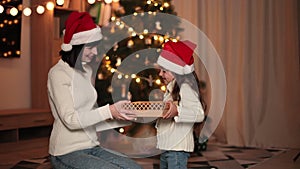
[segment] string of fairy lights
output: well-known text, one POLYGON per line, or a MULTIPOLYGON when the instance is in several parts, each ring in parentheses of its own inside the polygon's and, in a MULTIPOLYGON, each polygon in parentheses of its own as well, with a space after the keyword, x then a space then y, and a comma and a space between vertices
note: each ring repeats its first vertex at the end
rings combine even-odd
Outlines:
MULTIPOLYGON (((27 17, 31 16, 33 11, 40 15, 44 14, 46 10, 54 10, 56 6, 63 7, 65 3, 69 3, 70 0, 67 1, 63 0, 58 0, 45 2, 35 6, 23 6, 21 3, 17 6, 8 5, 15 0, 3 0, 0 4, 0 16, 4 13, 7 15, 16 16, 20 14, 20 12, 27 17)), ((162 44, 170 40, 175 42, 178 41, 179 37, 173 38, 168 35, 150 35, 149 30, 145 29, 141 32, 137 32, 134 28, 129 26, 119 18, 115 16, 110 16, 110 21, 116 26, 111 28, 111 33, 113 33, 116 28, 120 29, 126 29, 129 36, 133 37, 137 37, 142 40, 145 39, 145 44, 152 43, 152 39, 158 43, 162 44)), ((139 83, 143 80, 145 80, 150 84, 156 83, 158 85, 162 84, 161 83, 160 79, 154 79, 151 77, 142 77, 135 74, 131 74, 129 75, 119 71, 110 64, 110 60, 109 56, 105 56, 105 68, 112 73, 117 73, 118 80, 123 78, 127 79, 130 78, 135 79, 136 82, 139 83)), ((146 0, 147 5, 152 5, 159 8, 154 11, 148 11, 147 13, 150 15, 155 15, 159 12, 164 10, 170 7, 169 3, 162 0, 146 0)), ((87 4, 88 3, 92 5, 97 2, 101 2, 107 4, 118 3, 120 0, 87 0, 87 4)), ((7 25, 16 24, 20 21, 16 19, 10 20, 5 19, 0 25, 0 29, 7 25)), ((159 21, 155 22, 156 29, 160 30, 162 29, 161 25, 159 21)), ((133 13, 134 16, 143 15, 146 13, 138 11, 133 13)), ((130 47, 134 45, 134 41, 129 39, 127 46, 130 47)), ((116 66, 119 66, 122 62, 120 58, 119 58, 116 66)), ((98 74, 98 79, 102 78, 102 74, 98 74)), ((161 90, 165 90, 165 86, 161 86, 161 90)), ((140 55, 136 54, 136 59, 140 55)), ((114 48, 118 48, 117 44, 114 48)))
MULTIPOLYGON (((153 83, 156 83, 157 85, 161 85, 162 83, 160 79, 152 79, 154 78, 150 75, 147 79, 147 77, 139 76, 136 74, 127 74, 122 72, 117 69, 112 67, 110 64, 109 58, 107 55, 105 58, 105 66, 109 72, 110 71, 112 73, 117 73, 117 78, 120 80, 124 78, 125 79, 130 79, 128 78, 135 79, 136 84, 137 83, 140 83, 142 79, 143 80, 147 81, 151 87, 153 83)), ((102 79, 103 77, 102 73, 99 73, 98 75, 98 79, 102 79)), ((165 86, 161 86, 161 90, 165 91, 165 86)), ((136 54, 136 57, 139 57, 139 54, 136 54)))
MULTIPOLYGON (((5 12, 7 14, 14 16, 18 15, 19 12, 22 12, 24 16, 30 16, 32 13, 32 11, 36 11, 36 13, 41 14, 42 14, 47 10, 52 10, 57 6, 62 7, 67 2, 69 3, 70 0, 67 1, 63 0, 55 0, 55 4, 53 1, 50 1, 36 5, 32 7, 28 6, 24 6, 21 4, 17 5, 19 6, 13 6, 9 4, 14 1, 16 0, 2 0, 0 4, 0 15, 5 12)), ((169 7, 171 5, 167 2, 161 2, 157 0, 148 0, 147 3, 149 5, 153 4, 155 6, 159 6, 160 3, 164 3, 160 6, 159 10, 163 11, 164 9, 169 7)), ((91 4, 91 5, 96 3, 97 2, 103 2, 107 4, 111 4, 113 2, 119 2, 119 0, 87 0, 88 3, 91 4)))

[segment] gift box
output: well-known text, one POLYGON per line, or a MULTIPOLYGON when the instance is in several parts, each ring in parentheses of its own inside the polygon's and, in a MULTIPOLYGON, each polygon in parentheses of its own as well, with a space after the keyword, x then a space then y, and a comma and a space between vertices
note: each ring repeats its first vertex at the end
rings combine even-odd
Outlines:
POLYGON ((136 102, 132 102, 123 104, 123 108, 127 110, 131 111, 137 114, 137 117, 162 117, 164 113, 168 111, 169 107, 169 104, 165 102, 159 101, 138 101, 136 102))

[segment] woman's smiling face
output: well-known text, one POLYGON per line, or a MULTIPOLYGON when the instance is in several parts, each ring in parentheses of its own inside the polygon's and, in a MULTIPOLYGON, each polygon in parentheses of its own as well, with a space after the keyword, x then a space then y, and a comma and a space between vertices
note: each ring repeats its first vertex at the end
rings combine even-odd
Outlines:
POLYGON ((83 49, 82 57, 82 61, 88 63, 92 61, 95 56, 97 56, 98 53, 97 48, 96 46, 85 46, 83 49))

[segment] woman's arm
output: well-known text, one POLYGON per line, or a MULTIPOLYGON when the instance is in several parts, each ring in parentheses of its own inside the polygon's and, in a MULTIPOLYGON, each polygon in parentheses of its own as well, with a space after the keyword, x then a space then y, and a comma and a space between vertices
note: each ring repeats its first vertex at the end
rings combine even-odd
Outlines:
POLYGON ((75 110, 74 105, 73 98, 71 92, 71 86, 72 80, 71 76, 65 70, 61 69, 62 70, 53 70, 49 72, 48 78, 48 82, 47 86, 49 91, 49 96, 54 104, 57 113, 60 119, 68 128, 73 130, 87 127, 108 119, 112 119, 112 116, 108 105, 83 112, 79 112, 75 110))

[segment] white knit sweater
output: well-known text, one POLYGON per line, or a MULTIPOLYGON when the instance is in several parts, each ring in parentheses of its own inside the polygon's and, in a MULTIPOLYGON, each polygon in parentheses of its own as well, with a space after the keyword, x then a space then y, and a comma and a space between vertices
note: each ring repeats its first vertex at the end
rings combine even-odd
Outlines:
MULTIPOLYGON (((177 108, 179 114, 173 118, 169 119, 159 119, 156 124, 157 132, 157 148, 164 150, 182 151, 191 152, 194 150, 193 128, 194 122, 202 122, 204 119, 204 111, 201 104, 199 100, 198 93, 191 89, 190 85, 183 83, 180 88, 180 93, 181 99, 177 108)), ((175 82, 174 80, 167 85, 167 91, 171 91, 169 92, 165 92, 164 101, 172 100, 171 92, 174 86, 175 82)))
POLYGON ((95 108, 97 96, 97 94, 91 82, 91 70, 86 64, 84 67, 86 71, 85 73, 71 68, 68 64, 61 60, 57 64, 50 69, 48 76, 48 81, 47 86, 48 90, 48 94, 51 110, 54 117, 54 122, 49 145, 49 153, 54 156, 61 155, 75 151, 93 147, 100 144, 98 143, 95 126, 96 124, 105 123, 105 120, 113 118, 108 105, 99 108, 95 108))

